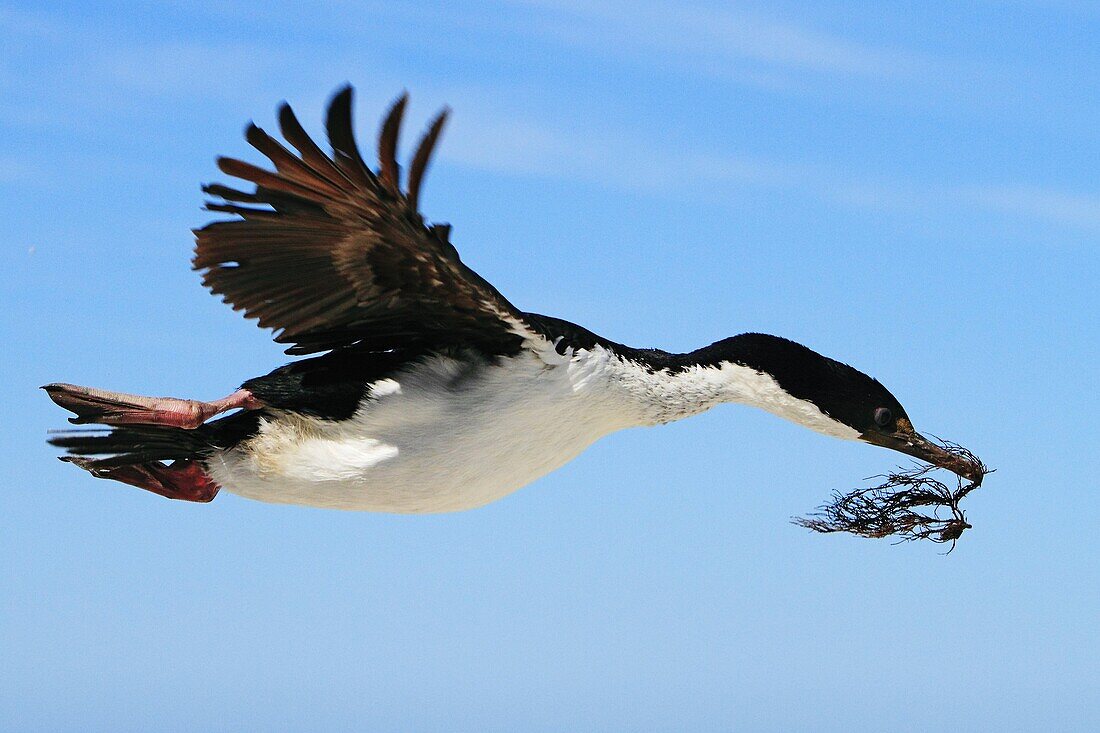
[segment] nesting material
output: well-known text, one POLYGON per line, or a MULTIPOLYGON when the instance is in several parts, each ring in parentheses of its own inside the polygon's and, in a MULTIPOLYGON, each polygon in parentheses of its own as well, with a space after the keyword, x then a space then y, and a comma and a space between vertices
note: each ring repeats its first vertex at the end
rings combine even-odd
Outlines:
POLYGON ((821 533, 844 532, 871 538, 897 537, 899 542, 924 539, 939 543, 951 543, 951 549, 965 530, 971 527, 959 505, 963 498, 980 486, 985 475, 991 472, 976 455, 959 445, 939 440, 940 446, 974 468, 978 479, 969 481, 954 476, 954 488, 933 477, 937 467, 923 464, 871 478, 882 480, 877 485, 848 492, 835 492, 831 502, 822 506, 812 515, 792 519, 795 524, 821 533))

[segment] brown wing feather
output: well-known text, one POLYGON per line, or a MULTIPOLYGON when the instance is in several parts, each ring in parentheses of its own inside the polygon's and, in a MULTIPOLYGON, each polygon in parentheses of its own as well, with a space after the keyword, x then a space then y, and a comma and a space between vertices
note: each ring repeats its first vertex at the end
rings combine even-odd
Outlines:
POLYGON ((379 149, 380 177, 383 185, 392 192, 397 193, 400 189, 399 168, 396 158, 397 147, 400 128, 408 98, 406 94, 402 94, 394 103, 384 121, 379 137, 379 149))
POLYGON ((338 169, 348 177, 350 181, 361 186, 368 187, 374 183, 374 176, 360 154, 354 136, 351 111, 353 92, 351 86, 346 86, 334 96, 330 103, 326 117, 326 128, 333 151, 333 159, 338 169))
POLYGON ((420 184, 446 113, 436 118, 419 146, 411 168, 408 196, 399 191, 396 157, 397 133, 406 98, 399 98, 384 123, 380 143, 380 172, 371 171, 361 158, 352 133, 350 86, 333 96, 325 123, 334 154, 326 156, 304 131, 288 105, 279 109, 280 130, 297 155, 254 124, 246 129, 246 139, 273 162, 274 172, 234 159, 220 158, 217 165, 227 174, 256 184, 252 193, 214 183, 203 190, 219 199, 207 208, 236 215, 232 220, 216 221, 196 231, 195 269, 203 271, 203 284, 262 326, 277 329, 276 341, 293 344, 289 353, 309 353, 355 344, 377 349, 401 348, 409 345, 468 346, 499 354, 515 352, 528 332, 521 313, 479 276, 463 264, 447 237, 447 225, 426 226, 416 208, 420 184))
POLYGON ((432 122, 420 142, 414 155, 409 174, 407 199, 411 209, 417 210, 419 197, 419 190, 435 145, 449 114, 449 109, 444 108, 432 122))

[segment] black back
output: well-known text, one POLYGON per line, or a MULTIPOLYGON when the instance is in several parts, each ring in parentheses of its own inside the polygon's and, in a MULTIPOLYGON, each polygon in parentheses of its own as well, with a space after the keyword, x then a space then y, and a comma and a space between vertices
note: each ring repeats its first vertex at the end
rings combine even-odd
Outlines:
POLYGON ((343 420, 351 418, 366 395, 370 384, 386 377, 422 358, 427 352, 423 350, 410 349, 379 351, 345 347, 318 357, 299 360, 285 365, 264 376, 251 379, 241 385, 259 400, 270 407, 331 420, 343 420))
MULTIPOLYGON (((796 398, 811 401, 825 413, 862 432, 870 425, 875 408, 888 406, 896 417, 905 417, 905 411, 892 394, 876 380, 850 366, 827 357, 789 339, 758 333, 748 333, 728 338, 691 352, 679 354, 657 349, 640 349, 614 342, 566 320, 534 313, 523 313, 523 319, 562 353, 568 348, 586 350, 600 346, 654 373, 680 374, 697 367, 716 367, 724 363, 735 363, 772 376, 782 388, 796 398)), ((268 406, 330 420, 344 420, 353 416, 372 383, 389 376, 435 352, 489 360, 518 354, 518 346, 505 353, 477 350, 432 349, 425 347, 378 351, 360 347, 346 347, 321 356, 293 362, 241 385, 268 406)))

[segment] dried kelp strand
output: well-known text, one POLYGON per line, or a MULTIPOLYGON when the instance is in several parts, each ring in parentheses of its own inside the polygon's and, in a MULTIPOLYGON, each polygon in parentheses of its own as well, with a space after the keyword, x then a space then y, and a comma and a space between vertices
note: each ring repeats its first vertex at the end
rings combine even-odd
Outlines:
POLYGON ((930 465, 919 465, 871 478, 880 480, 877 485, 847 492, 835 492, 831 501, 809 516, 793 518, 795 524, 821 533, 844 532, 871 538, 897 537, 901 542, 924 539, 939 543, 951 543, 951 550, 964 531, 971 528, 959 504, 964 497, 980 486, 985 475, 991 472, 978 457, 968 450, 956 444, 940 440, 940 445, 974 468, 977 480, 964 482, 963 478, 953 477, 953 488, 932 476, 939 469, 930 465))

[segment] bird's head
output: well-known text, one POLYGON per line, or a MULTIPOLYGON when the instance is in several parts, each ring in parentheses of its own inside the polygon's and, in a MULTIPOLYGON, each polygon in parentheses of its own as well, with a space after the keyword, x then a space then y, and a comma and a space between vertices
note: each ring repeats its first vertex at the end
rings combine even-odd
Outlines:
POLYGON ((847 364, 831 359, 793 341, 763 334, 744 334, 714 345, 729 353, 734 363, 749 367, 774 380, 780 391, 746 400, 783 417, 825 434, 858 440, 897 451, 950 471, 971 481, 980 481, 985 467, 969 460, 964 453, 955 453, 926 438, 916 431, 905 409, 893 394, 877 380, 847 364))
POLYGON ((968 480, 980 481, 985 469, 946 449, 917 432, 905 409, 889 390, 877 380, 854 368, 826 357, 820 357, 831 363, 829 376, 821 382, 812 400, 823 413, 858 433, 857 440, 897 451, 950 471, 968 480))

